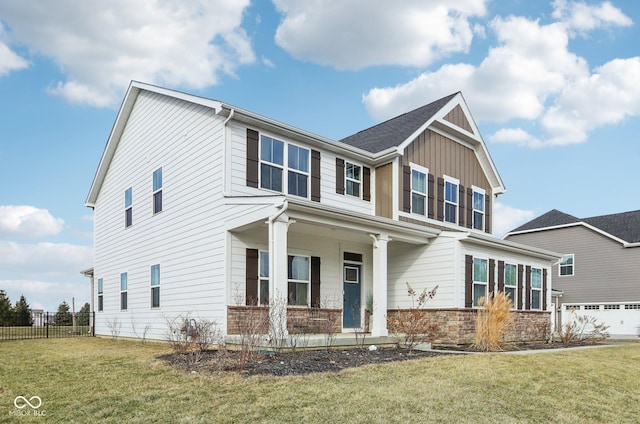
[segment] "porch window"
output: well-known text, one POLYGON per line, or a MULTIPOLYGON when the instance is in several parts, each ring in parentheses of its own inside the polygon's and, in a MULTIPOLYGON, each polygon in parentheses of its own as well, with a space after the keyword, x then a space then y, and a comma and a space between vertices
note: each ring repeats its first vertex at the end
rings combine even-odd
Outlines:
POLYGON ((474 187, 473 190, 473 228, 482 231, 484 230, 484 220, 485 198, 485 193, 484 191, 474 187))
POLYGON ((296 256, 290 255, 288 258, 288 305, 307 306, 309 302, 310 270, 310 258, 306 256, 296 256))
POLYGON ((542 269, 538 268, 531 268, 531 309, 541 309, 542 283, 542 269))
POLYGON ((103 279, 99 277, 98 282, 98 311, 103 311, 103 279))
POLYGON ((517 302, 517 266, 513 264, 505 264, 504 273, 504 290, 505 294, 509 297, 512 303, 512 308, 516 308, 517 302))
POLYGON ((445 177, 445 188, 444 211, 444 218, 446 222, 457 224, 458 220, 458 192, 459 180, 446 176, 445 177))
POLYGON ((411 164, 411 213, 417 214, 425 216, 426 214, 427 183, 427 178, 428 170, 415 164, 411 164))
POLYGON ((346 177, 346 194, 356 197, 361 198, 361 190, 360 190, 362 178, 362 167, 351 163, 347 162, 345 167, 346 177))
POLYGON ((162 178, 162 168, 159 168, 153 172, 153 212, 154 214, 158 213, 162 211, 162 185, 163 187, 162 178))
POLYGON ((269 305, 269 253, 265 251, 259 251, 259 268, 258 291, 258 305, 269 305))
POLYGON ((160 308, 160 265, 156 264, 151 266, 151 308, 160 308))
POLYGON ((127 310, 127 300, 128 300, 127 296, 128 282, 127 273, 125 272, 126 273, 121 273, 121 278, 120 287, 121 291, 120 296, 120 309, 123 310, 127 310))
POLYGON ((574 276, 574 254, 568 254, 563 256, 559 266, 559 276, 574 276))
POLYGON ((473 306, 480 306, 479 303, 480 298, 485 297, 485 299, 487 294, 488 276, 488 259, 473 258, 473 306))
POLYGON ((125 227, 128 227, 132 225, 132 189, 130 186, 129 188, 125 190, 125 227))

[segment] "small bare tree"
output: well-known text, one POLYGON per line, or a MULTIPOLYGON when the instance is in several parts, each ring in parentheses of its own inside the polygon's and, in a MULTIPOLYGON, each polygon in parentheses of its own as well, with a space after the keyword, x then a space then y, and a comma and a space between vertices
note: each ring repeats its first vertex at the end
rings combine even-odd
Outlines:
POLYGON ((116 341, 119 336, 122 324, 117 317, 116 317, 111 320, 107 320, 106 323, 107 326, 110 331, 113 340, 116 341))
POLYGON ((411 308, 399 311, 398 314, 390 318, 390 322, 396 333, 401 335, 403 339, 402 343, 404 347, 408 348, 410 353, 419 343, 432 342, 440 335, 440 327, 435 323, 430 322, 426 315, 424 310, 427 302, 435 297, 438 287, 438 285, 428 292, 426 288, 418 295, 407 281, 407 293, 411 298, 412 304, 411 308))

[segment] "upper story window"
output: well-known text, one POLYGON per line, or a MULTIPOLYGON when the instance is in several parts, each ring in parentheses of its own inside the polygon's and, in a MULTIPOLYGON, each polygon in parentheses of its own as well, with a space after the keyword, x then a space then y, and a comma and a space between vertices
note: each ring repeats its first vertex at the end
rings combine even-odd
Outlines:
POLYGON ((151 307, 156 308, 160 307, 160 264, 151 265, 151 307))
POLYGON ((512 307, 516 309, 517 301, 517 266, 513 264, 505 264, 504 271, 504 290, 505 294, 509 297, 512 303, 512 307))
POLYGON ((538 268, 531 268, 531 309, 541 309, 542 283, 542 269, 538 268))
POLYGON ((479 306, 479 300, 484 297, 486 299, 487 294, 488 278, 488 259, 473 258, 473 306, 479 306))
POLYGON ((132 189, 130 186, 129 188, 125 190, 125 227, 128 227, 132 225, 132 189))
POLYGON ((574 276, 574 254, 568 254, 563 256, 559 266, 559 276, 574 276))
POLYGON ((292 144, 288 144, 285 150, 285 142, 263 135, 261 137, 260 160, 260 187, 266 189, 278 192, 284 192, 283 179, 284 174, 287 173, 287 193, 301 197, 308 198, 309 187, 310 163, 310 150, 292 144))
POLYGON ((427 180, 428 170, 415 164, 411 164, 411 213, 426 215, 426 201, 428 193, 427 192, 427 180))
POLYGON ((104 279, 100 278, 98 280, 98 311, 103 311, 103 280, 104 279))
POLYGON ((126 273, 121 273, 120 292, 121 290, 120 303, 120 309, 123 310, 127 310, 127 306, 128 301, 127 297, 128 283, 127 273, 125 272, 126 273))
POLYGON ((484 223, 485 217, 485 190, 473 187, 473 228, 478 230, 483 231, 485 227, 484 223))
POLYGON ((360 198, 361 196, 362 169, 361 166, 346 162, 345 170, 346 176, 346 181, 345 179, 346 187, 346 194, 360 198))
POLYGON ((444 221, 452 223, 457 224, 458 220, 458 194, 459 180, 446 176, 445 177, 445 187, 444 210, 444 221))
POLYGON ((163 185, 162 178, 162 168, 159 168, 153 172, 153 213, 155 214, 162 211, 162 189, 163 185))

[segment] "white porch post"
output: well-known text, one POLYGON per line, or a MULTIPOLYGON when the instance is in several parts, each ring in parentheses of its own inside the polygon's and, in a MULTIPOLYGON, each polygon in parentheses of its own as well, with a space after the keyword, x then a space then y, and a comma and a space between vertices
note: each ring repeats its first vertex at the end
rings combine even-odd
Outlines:
POLYGON ((373 246, 373 308, 371 328, 371 337, 380 337, 388 335, 387 323, 386 319, 387 311, 387 245, 389 238, 385 233, 378 235, 370 235, 374 239, 373 246))
MULTIPOLYGON (((269 222, 269 259, 270 267, 269 290, 270 308, 278 308, 269 312, 270 316, 280 323, 286 323, 286 310, 288 291, 288 254, 287 249, 288 243, 288 227, 292 222, 286 213, 281 213, 277 218, 269 222), (283 314, 283 316, 275 317, 273 313, 283 314)), ((283 335, 287 334, 286 324, 281 331, 285 331, 283 335)))

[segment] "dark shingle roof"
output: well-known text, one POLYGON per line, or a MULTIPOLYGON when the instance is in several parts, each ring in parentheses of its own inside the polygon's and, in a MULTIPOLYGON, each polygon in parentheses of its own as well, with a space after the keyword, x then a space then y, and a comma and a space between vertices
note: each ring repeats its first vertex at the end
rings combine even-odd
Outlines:
POLYGON ((534 219, 511 231, 516 232, 547 228, 556 226, 582 222, 586 223, 628 243, 640 243, 640 210, 580 219, 554 209, 534 219))
POLYGON ((427 121, 458 93, 455 93, 435 101, 412 111, 406 113, 342 139, 341 142, 345 143, 372 153, 376 153, 399 145, 404 141, 427 121))

